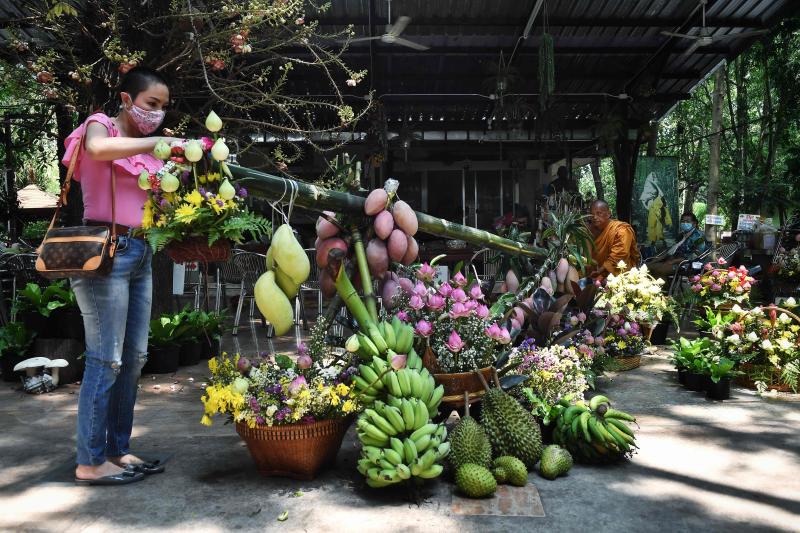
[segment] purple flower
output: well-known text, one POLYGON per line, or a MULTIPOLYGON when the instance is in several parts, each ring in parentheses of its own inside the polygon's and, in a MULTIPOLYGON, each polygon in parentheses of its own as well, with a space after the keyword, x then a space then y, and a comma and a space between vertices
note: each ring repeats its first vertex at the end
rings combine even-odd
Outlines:
POLYGON ((310 368, 312 365, 312 360, 310 356, 306 354, 298 356, 296 361, 297 367, 302 370, 310 368))
POLYGON ((439 310, 443 308, 445 304, 445 300, 441 295, 437 294, 430 294, 427 298, 427 304, 430 309, 435 310, 439 310))
POLYGON ((428 337, 432 332, 432 327, 431 323, 425 320, 421 320, 416 323, 415 332, 420 335, 424 337, 428 337))
POLYGON ((629 334, 628 333, 624 328, 619 328, 617 331, 617 335, 619 335, 621 337, 625 337, 629 334))
POLYGON ((582 323, 583 322, 585 322, 587 318, 586 314, 583 312, 579 312, 577 316, 578 321, 582 323))
POLYGON ((434 268, 425 261, 418 269, 416 273, 416 277, 421 280, 428 281, 432 281, 434 277, 436 272, 434 268))
POLYGON ((313 415, 307 415, 303 417, 302 416, 301 423, 306 424, 314 423, 316 421, 313 415))
POLYGON ((396 313, 396 315, 398 319, 404 322, 408 322, 409 321, 409 317, 407 313, 406 312, 401 310, 396 313))
POLYGON ((489 309, 486 305, 479 305, 476 310, 476 315, 480 318, 485 320, 489 315, 490 314, 489 309))
POLYGON ((237 193, 239 197, 243 198, 247 198, 248 196, 248 192, 246 188, 242 187, 241 187, 237 193))
POLYGON ((308 349, 305 343, 301 342, 297 344, 297 349, 298 355, 307 355, 308 353, 308 349))
POLYGON ((452 286, 448 283, 444 283, 439 287, 438 292, 444 297, 449 297, 451 294, 453 290, 452 286))
POLYGON ((462 287, 466 285, 467 281, 467 279, 465 278, 461 272, 457 272, 455 276, 451 279, 457 286, 462 287))
POLYGON ((224 201, 222 200, 216 200, 216 204, 220 207, 223 207, 224 205, 224 201))
POLYGON ((257 415, 256 420, 257 425, 263 425, 267 422, 266 421, 263 416, 258 416, 257 415))
POLYGON ((205 189, 203 187, 199 187, 197 190, 201 196, 205 197, 207 193, 205 189))
POLYGON ((467 297, 466 294, 463 289, 459 288, 455 288, 452 292, 450 296, 456 302, 458 302, 463 303, 467 301, 467 297))
POLYGON ((409 305, 411 308, 415 310, 419 310, 423 308, 425 304, 420 296, 416 294, 414 294, 409 300, 409 305))
POLYGON ((307 385, 307 382, 304 376, 298 376, 291 382, 288 389, 291 395, 297 394, 303 387, 307 385))
POLYGON ((718 283, 717 285, 716 283, 711 286, 711 290, 717 292, 722 290, 722 288, 718 283))
POLYGON ((556 375, 556 376, 559 381, 563 381, 564 375, 562 372, 558 372, 556 375))
POLYGON ((252 410, 257 411, 259 410, 259 406, 258 399, 255 397, 251 397, 249 402, 252 410))
POLYGON ((171 205, 166 199, 162 199, 159 204, 162 209, 168 208, 171 205))
POLYGON ((469 317, 471 312, 463 303, 457 302, 452 307, 449 313, 450 317, 456 319, 454 318, 469 317))
POLYGON ((484 298, 484 295, 479 284, 476 284, 471 287, 469 292, 471 297, 476 300, 480 300, 484 298))
POLYGON ((447 348, 451 351, 457 353, 465 346, 461 338, 455 330, 452 330, 446 343, 447 348))

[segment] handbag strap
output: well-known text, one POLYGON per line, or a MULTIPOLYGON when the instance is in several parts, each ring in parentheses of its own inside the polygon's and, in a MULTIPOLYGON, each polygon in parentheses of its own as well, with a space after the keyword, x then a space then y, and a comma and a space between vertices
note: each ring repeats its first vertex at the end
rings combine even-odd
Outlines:
MULTIPOLYGON (((88 128, 88 121, 83 124, 83 130, 79 139, 78 145, 73 152, 68 166, 64 184, 58 199, 55 212, 50 224, 48 231, 54 227, 62 206, 67 204, 67 199, 72 179, 80 152, 85 142, 86 133, 88 128)), ((116 175, 113 161, 111 161, 111 199, 112 219, 111 224, 112 242, 116 242, 116 211, 115 207, 116 189, 116 175)))

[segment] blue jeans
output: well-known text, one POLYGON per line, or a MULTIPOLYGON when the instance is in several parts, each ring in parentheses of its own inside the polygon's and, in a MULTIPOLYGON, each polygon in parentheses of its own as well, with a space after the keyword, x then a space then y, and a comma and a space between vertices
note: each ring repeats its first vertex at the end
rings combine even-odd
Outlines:
POLYGON ((139 375, 146 360, 152 297, 152 252, 146 241, 120 236, 112 271, 106 276, 94 278, 72 278, 70 281, 83 317, 86 341, 86 366, 80 391, 77 430, 77 464, 82 465, 99 465, 105 462, 106 458, 128 454, 139 375))

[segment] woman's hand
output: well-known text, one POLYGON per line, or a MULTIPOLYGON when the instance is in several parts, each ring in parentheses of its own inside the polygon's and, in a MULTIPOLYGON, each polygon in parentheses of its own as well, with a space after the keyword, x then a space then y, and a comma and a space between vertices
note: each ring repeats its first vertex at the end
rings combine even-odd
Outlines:
POLYGON ((100 161, 109 161, 152 152, 156 144, 161 140, 170 143, 174 141, 184 142, 182 138, 170 137, 144 137, 140 138, 128 137, 110 137, 106 127, 98 122, 90 122, 87 127, 85 142, 85 149, 90 158, 100 161))

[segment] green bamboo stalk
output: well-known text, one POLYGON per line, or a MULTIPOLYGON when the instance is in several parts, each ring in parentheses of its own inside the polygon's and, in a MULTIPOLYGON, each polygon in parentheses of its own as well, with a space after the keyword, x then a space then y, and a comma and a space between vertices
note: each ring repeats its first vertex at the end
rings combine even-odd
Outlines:
POLYGON ((335 285, 337 292, 344 302, 346 306, 356 320, 362 332, 368 332, 371 326, 375 326, 368 311, 352 283, 343 266, 342 265, 335 281, 335 285))
POLYGON ((354 225, 351 229, 351 234, 353 238, 353 245, 362 285, 362 291, 366 306, 373 321, 378 322, 377 302, 373 291, 372 280, 368 266, 364 244, 360 232, 354 225))
MULTIPOLYGON (((340 212, 363 213, 365 198, 341 192, 329 190, 307 183, 291 180, 235 165, 228 165, 233 177, 252 194, 275 200, 288 201, 292 192, 290 182, 296 183, 298 193, 294 203, 298 206, 316 210, 325 209, 340 212)), ((522 255, 541 260, 547 255, 547 250, 528 246, 522 242, 513 241, 485 231, 461 225, 420 212, 416 212, 420 231, 442 237, 461 240, 482 247, 487 247, 508 253, 522 255)))

